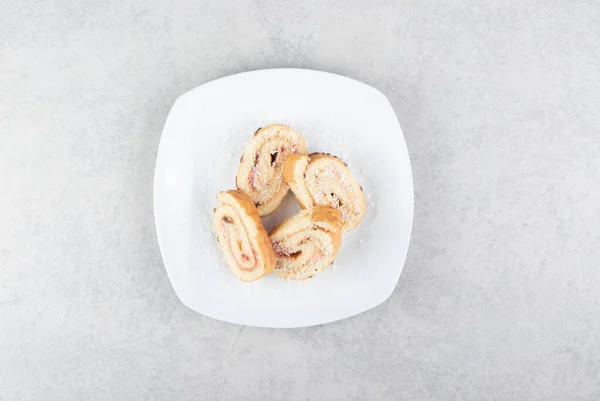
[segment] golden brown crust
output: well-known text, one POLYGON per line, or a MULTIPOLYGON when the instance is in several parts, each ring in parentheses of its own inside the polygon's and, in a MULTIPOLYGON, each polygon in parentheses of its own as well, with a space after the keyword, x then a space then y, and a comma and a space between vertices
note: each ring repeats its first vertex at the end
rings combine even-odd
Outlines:
POLYGON ((303 280, 311 277, 319 271, 323 270, 332 264, 341 244, 342 235, 339 230, 341 226, 341 211, 327 206, 318 205, 313 208, 305 210, 281 223, 270 234, 277 260, 275 274, 281 278, 297 280, 303 280))
POLYGON ((310 162, 311 158, 305 155, 289 155, 284 163, 283 174, 284 180, 288 185, 294 194, 301 207, 304 209, 314 206, 314 202, 306 186, 305 179, 305 172, 310 162))
POLYGON ((310 211, 311 216, 313 224, 321 228, 330 232, 335 233, 341 231, 342 227, 342 222, 341 213, 338 209, 326 206, 320 205, 316 205, 310 211))
POLYGON ((231 190, 217 194, 217 199, 222 203, 214 210, 215 216, 215 228, 219 244, 232 271, 243 281, 254 281, 273 271, 276 259, 269 237, 261 221, 256 207, 251 199, 241 190, 231 190))
POLYGON ((308 156, 295 156, 286 160, 284 167, 284 179, 288 184, 302 207, 309 208, 318 204, 323 204, 338 208, 342 211, 343 223, 342 231, 350 231, 358 226, 366 213, 366 201, 362 187, 351 173, 346 163, 337 157, 322 153, 313 153, 308 156))
POLYGON ((285 160, 292 154, 306 154, 306 143, 300 134, 289 127, 279 124, 275 124, 258 129, 253 136, 248 147, 240 159, 240 164, 236 178, 236 187, 248 194, 258 209, 260 216, 264 216, 273 212, 281 202, 289 190, 288 186, 283 180, 283 167, 285 160))

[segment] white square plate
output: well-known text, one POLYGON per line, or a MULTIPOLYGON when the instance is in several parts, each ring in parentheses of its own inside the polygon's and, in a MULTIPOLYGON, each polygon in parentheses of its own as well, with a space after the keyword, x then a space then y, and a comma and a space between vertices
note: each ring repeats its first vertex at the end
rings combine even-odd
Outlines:
MULTIPOLYGON (((198 312, 216 319, 245 325, 269 327, 300 327, 327 323, 361 313, 385 301, 393 292, 403 267, 408 247, 413 215, 413 188, 409 157, 399 123, 386 97, 379 91, 363 83, 336 74, 300 69, 274 69, 246 72, 209 82, 186 93, 175 102, 164 127, 157 158, 154 185, 154 207, 158 239, 166 270, 176 294, 185 305, 198 312), (250 284, 237 279, 226 265, 213 231, 213 208, 217 207, 216 194, 222 190, 234 189, 239 159, 257 128, 274 123, 287 124, 304 135, 309 153, 319 151, 337 155, 347 163, 365 190, 368 206, 366 217, 357 229, 344 235, 341 248, 333 266, 310 279, 299 282, 283 280, 271 275, 250 284)), ((300 209, 290 192, 277 212, 263 219, 267 230, 300 209)))

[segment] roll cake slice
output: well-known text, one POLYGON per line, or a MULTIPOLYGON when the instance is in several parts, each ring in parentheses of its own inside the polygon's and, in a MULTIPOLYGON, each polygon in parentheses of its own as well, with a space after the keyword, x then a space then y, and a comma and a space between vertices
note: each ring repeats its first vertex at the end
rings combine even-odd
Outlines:
POLYGON ((276 257, 276 266, 274 272, 280 278, 296 280, 303 280, 311 277, 320 271, 325 269, 332 264, 341 245, 342 237, 341 231, 342 224, 341 213, 338 209, 317 204, 314 208, 303 210, 298 214, 284 221, 271 231, 270 237, 276 257))
POLYGON ((256 207, 251 199, 241 190, 231 190, 218 193, 217 198, 221 203, 214 211, 214 222, 217 239, 226 259, 227 263, 235 275, 243 281, 254 281, 273 271, 276 259, 269 237, 261 221, 256 207))
POLYGON ((277 124, 258 129, 251 140, 241 159, 236 180, 237 188, 245 192, 252 200, 256 206, 260 216, 265 216, 273 212, 279 205, 287 193, 289 188, 283 179, 283 166, 287 157, 292 154, 306 154, 306 145, 302 136, 292 128, 277 124))
POLYGON ((345 163, 337 157, 321 153, 315 153, 310 155, 289 155, 284 164, 284 181, 288 184, 302 208, 307 209, 319 205, 327 205, 339 209, 342 216, 342 231, 346 232, 354 229, 360 224, 366 212, 366 201, 362 188, 345 163))

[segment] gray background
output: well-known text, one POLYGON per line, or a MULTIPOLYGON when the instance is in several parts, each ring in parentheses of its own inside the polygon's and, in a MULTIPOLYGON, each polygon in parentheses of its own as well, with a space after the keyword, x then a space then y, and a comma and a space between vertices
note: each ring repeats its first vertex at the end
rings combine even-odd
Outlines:
POLYGON ((598 400, 600 393, 600 3, 589 1, 381 1, 304 3, 281 1, 126 1, 0 1, 0 399, 185 400, 372 400, 598 400), (341 322, 307 329, 273 330, 240 327, 199 316, 179 303, 164 272, 154 229, 151 192, 154 164, 161 128, 177 95, 214 78, 251 69, 288 66, 318 69, 343 74, 375 86, 388 96, 402 124, 413 165, 416 205, 413 237, 405 268, 392 298, 378 308, 341 322))

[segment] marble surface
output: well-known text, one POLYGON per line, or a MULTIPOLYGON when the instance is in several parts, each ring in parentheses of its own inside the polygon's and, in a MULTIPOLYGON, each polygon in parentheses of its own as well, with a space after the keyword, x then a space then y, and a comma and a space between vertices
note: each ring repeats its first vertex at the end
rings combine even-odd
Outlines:
POLYGON ((351 2, 231 1, 4 1, 0 5, 0 400, 599 400, 600 388, 600 3, 593 1, 357 1, 351 2), (320 327, 291 330, 266 330, 225 324, 193 313, 179 302, 169 284, 159 255, 152 214, 153 169, 160 133, 170 107, 178 95, 211 79, 246 70, 287 66, 318 69, 343 74, 375 86, 388 96, 403 126, 412 161, 415 186, 415 222, 407 263, 394 293, 386 303, 357 317, 320 327))

